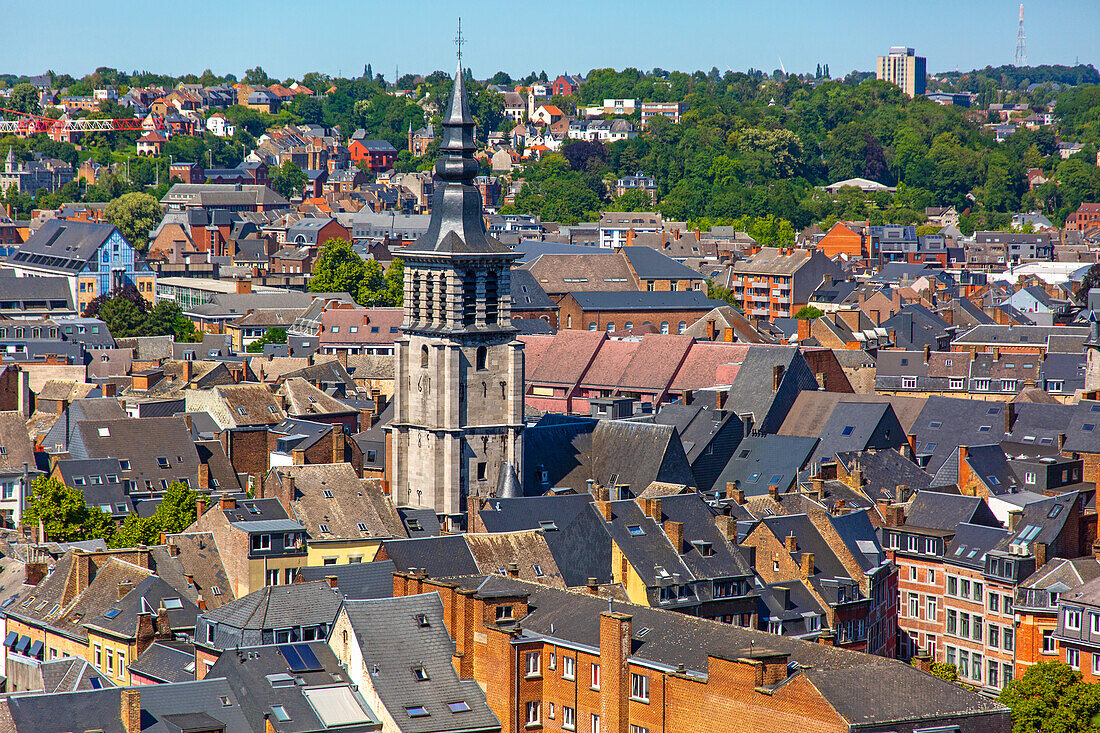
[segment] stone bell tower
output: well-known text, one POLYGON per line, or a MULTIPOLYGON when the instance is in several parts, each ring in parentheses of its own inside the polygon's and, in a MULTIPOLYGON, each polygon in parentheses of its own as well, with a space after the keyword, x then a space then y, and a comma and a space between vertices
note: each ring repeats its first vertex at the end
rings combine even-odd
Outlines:
MULTIPOLYGON (((431 218, 427 232, 402 253, 405 263, 403 336, 396 341, 395 374, 395 410, 391 426, 391 472, 395 503, 435 509, 449 529, 461 529, 467 496, 493 495, 502 475, 515 477, 521 467, 524 402, 524 373, 523 344, 515 336, 510 313, 510 267, 517 255, 485 232, 480 194, 474 183, 476 175, 474 124, 469 108, 460 62, 448 108, 444 116, 431 218)), ((500 482, 514 491, 515 481, 500 482)))

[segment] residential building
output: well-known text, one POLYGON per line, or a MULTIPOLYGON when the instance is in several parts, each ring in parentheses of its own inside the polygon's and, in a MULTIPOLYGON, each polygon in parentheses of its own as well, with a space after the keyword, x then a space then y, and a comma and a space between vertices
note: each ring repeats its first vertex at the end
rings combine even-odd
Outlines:
POLYGON ((766 247, 730 267, 726 285, 732 290, 748 316, 770 320, 776 318, 789 318, 795 315, 801 307, 807 304, 810 296, 825 279, 839 277, 840 267, 819 250, 808 250, 766 247))
POLYGON ((914 49, 905 47, 891 47, 888 55, 877 57, 876 78, 888 82, 897 86, 910 97, 924 95, 926 90, 926 58, 916 56, 914 49))
POLYGON ((612 249, 631 244, 632 235, 659 232, 663 230, 664 222, 660 214, 644 212, 602 212, 599 223, 599 247, 612 249))
POLYGON ((132 284, 151 304, 154 299, 156 275, 141 255, 113 225, 53 219, 43 225, 7 259, 7 266, 14 271, 17 277, 63 277, 67 280, 72 301, 81 312, 92 299, 132 284))
POLYGON ((646 127, 654 117, 660 116, 664 117, 673 123, 678 123, 683 112, 686 111, 686 105, 681 102, 641 102, 639 106, 641 126, 646 127))
POLYGON ((386 171, 392 168, 397 156, 397 151, 389 141, 383 140, 355 139, 348 146, 352 162, 358 164, 373 173, 386 171))
POLYGON ((962 733, 978 731, 1006 732, 1010 727, 1008 709, 900 662, 657 609, 619 605, 598 596, 559 590, 507 577, 490 576, 456 579, 446 585, 407 572, 395 575, 395 597, 440 592, 445 608, 461 610, 447 628, 456 643, 458 677, 478 680, 504 731, 528 725, 607 730, 625 733, 631 725, 658 733, 697 729, 702 719, 705 730, 744 726, 763 731, 800 729, 855 731, 853 720, 882 730, 956 728, 962 733), (878 704, 867 706, 869 684, 880 694, 878 704), (918 708, 908 703, 917 694, 925 701, 918 708), (667 710, 683 710, 684 715, 662 715, 667 710))

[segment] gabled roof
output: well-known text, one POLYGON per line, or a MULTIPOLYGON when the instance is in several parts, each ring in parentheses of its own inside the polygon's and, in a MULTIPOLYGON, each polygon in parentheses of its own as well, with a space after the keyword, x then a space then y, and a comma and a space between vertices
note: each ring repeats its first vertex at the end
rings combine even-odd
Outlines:
POLYGON ((261 630, 294 626, 311 626, 324 623, 331 625, 342 602, 340 594, 323 581, 296 583, 290 585, 268 586, 215 609, 206 611, 202 615, 206 620, 238 629, 261 630))
POLYGON ((68 274, 72 274, 82 269, 98 250, 117 230, 113 225, 98 223, 55 219, 51 219, 44 224, 27 239, 9 259, 12 264, 27 264, 68 274))
POLYGON ((371 686, 389 715, 403 733, 443 733, 449 731, 474 731, 482 729, 499 729, 500 723, 487 704, 485 695, 475 681, 459 679, 452 661, 455 647, 444 621, 444 608, 438 595, 434 593, 379 600, 347 600, 344 609, 362 655, 363 668, 370 676, 371 686), (465 702, 469 709, 456 714, 447 704, 460 701, 465 702), (406 711, 413 706, 423 707, 428 714, 414 718, 406 711), (413 672, 418 667, 425 671, 427 679, 419 683, 413 672))
POLYGON ((979 524, 986 526, 999 527, 1000 523, 980 497, 966 496, 929 491, 917 491, 906 512, 905 525, 927 529, 952 530, 961 523, 979 524))

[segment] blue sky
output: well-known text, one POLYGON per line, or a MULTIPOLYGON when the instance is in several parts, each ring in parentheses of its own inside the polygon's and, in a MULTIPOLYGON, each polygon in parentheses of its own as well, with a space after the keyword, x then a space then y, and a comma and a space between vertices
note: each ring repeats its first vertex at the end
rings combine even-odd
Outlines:
MULTIPOLYGON (((875 57, 893 45, 910 45, 927 58, 930 72, 1012 63, 1019 5, 1011 0, 909 0, 905 2, 854 0, 673 0, 558 0, 554 2, 377 1, 193 0, 186 2, 103 0, 92 3, 69 0, 0 0, 0 73, 35 74, 49 69, 79 75, 101 65, 174 74, 211 70, 239 75, 257 63, 275 78, 299 77, 309 71, 358 76, 366 62, 392 82, 395 64, 402 73, 453 69, 455 24, 462 15, 466 64, 481 78, 501 68, 516 76, 544 68, 551 76, 609 66, 689 70, 778 68, 780 56, 788 71, 812 71, 818 62, 828 63, 834 77, 854 69, 873 70, 875 57)), ((1100 0, 1033 0, 1025 5, 1029 63, 1098 63, 1096 38, 1100 20, 1100 0)))

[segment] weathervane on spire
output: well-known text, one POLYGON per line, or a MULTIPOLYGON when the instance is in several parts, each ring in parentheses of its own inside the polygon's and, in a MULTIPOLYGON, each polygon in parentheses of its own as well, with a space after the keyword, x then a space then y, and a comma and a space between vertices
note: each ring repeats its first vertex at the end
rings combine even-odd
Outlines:
POLYGON ((458 23, 458 33, 454 40, 457 47, 457 57, 461 67, 462 50, 462 46, 465 40, 462 36, 461 29, 461 19, 459 16, 458 23))

